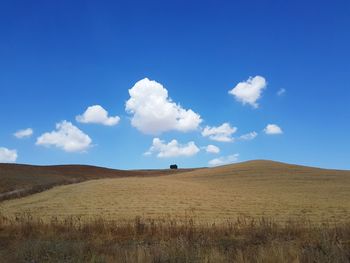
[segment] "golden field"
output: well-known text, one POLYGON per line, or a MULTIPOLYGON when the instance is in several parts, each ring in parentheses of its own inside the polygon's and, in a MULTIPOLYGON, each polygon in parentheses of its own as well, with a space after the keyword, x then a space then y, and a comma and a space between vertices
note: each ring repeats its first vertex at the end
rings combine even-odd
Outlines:
POLYGON ((55 217, 61 218, 69 216, 74 216, 90 218, 99 217, 116 220, 134 220, 137 215, 146 218, 194 218, 199 222, 220 222, 242 216, 247 217, 263 217, 272 218, 276 221, 305 218, 314 222, 330 221, 339 222, 345 222, 350 220, 350 171, 329 170, 299 166, 267 161, 252 161, 214 168, 205 168, 183 173, 152 177, 127 177, 93 180, 75 184, 59 186, 47 191, 22 198, 0 202, 0 212, 8 218, 26 212, 43 220, 55 217))

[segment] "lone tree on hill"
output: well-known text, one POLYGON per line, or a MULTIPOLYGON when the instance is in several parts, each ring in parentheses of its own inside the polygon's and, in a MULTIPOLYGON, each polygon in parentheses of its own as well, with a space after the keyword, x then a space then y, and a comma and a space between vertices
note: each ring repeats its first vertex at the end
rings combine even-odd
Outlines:
POLYGON ((172 164, 171 166, 170 164, 170 169, 178 169, 178 166, 176 164, 172 164))

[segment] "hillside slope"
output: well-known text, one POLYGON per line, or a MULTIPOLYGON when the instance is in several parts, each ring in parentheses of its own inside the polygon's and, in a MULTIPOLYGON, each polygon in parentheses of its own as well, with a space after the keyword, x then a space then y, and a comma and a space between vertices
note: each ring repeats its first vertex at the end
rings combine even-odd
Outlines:
POLYGON ((80 182, 88 180, 106 178, 117 178, 131 176, 155 176, 172 174, 189 170, 186 170, 135 170, 118 170, 86 165, 69 165, 47 166, 40 166, 16 164, 0 164, 0 200, 3 198, 34 192, 38 192, 52 187, 52 186, 80 182))
POLYGON ((130 220, 138 216, 149 218, 160 218, 164 217, 185 218, 190 215, 203 222, 221 221, 242 216, 263 217, 271 217, 278 221, 282 221, 295 218, 306 218, 315 221, 333 220, 340 221, 350 220, 350 171, 330 170, 292 165, 267 161, 252 161, 219 167, 200 169, 184 173, 179 173, 172 176, 150 177, 127 177, 116 179, 105 179, 91 181, 59 187, 41 193, 15 200, 6 201, 1 204, 2 213, 6 215, 13 215, 17 213, 30 212, 42 218, 73 216, 92 217, 101 216, 105 218, 130 220))

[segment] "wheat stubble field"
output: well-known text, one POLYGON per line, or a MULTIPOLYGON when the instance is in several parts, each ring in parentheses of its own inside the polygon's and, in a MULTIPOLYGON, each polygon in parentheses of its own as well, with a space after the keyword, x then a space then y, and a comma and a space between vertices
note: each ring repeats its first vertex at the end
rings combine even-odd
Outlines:
POLYGON ((0 202, 0 262, 137 262, 142 263, 169 262, 245 262, 350 262, 350 171, 328 170, 260 160, 234 164, 221 167, 174 171, 160 170, 124 171, 82 166, 38 167, 15 165, 2 165, 0 173, 2 188, 7 192, 26 187, 25 196, 0 202), (32 194, 32 189, 42 192, 32 194))
POLYGON ((133 220, 137 215, 147 219, 176 218, 185 218, 191 216, 199 222, 211 223, 220 222, 238 217, 271 218, 278 222, 302 218, 316 222, 332 221, 343 222, 350 220, 350 171, 327 170, 286 164, 268 161, 251 161, 247 162, 214 168, 205 168, 187 172, 153 177, 125 177, 110 179, 93 180, 80 183, 61 186, 22 198, 5 201, 0 204, 2 214, 10 217, 20 214, 27 213, 44 220, 54 217, 61 218, 72 216, 87 218, 101 217, 114 220, 133 220))

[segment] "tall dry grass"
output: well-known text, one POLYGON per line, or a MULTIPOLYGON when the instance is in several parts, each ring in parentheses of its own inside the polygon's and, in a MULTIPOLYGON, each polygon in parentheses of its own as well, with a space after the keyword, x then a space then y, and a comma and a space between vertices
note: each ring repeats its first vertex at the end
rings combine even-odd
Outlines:
POLYGON ((0 224, 0 256, 1 262, 350 262, 350 222, 338 224, 333 223, 313 224, 307 221, 291 221, 281 224, 269 219, 238 218, 237 220, 216 224, 200 224, 189 217, 180 221, 171 219, 145 220, 137 216, 134 221, 110 221, 99 218, 86 222, 77 217, 71 217, 63 219, 52 218, 50 222, 45 222, 35 219, 30 214, 24 214, 13 219, 8 219, 1 215, 0 224))

